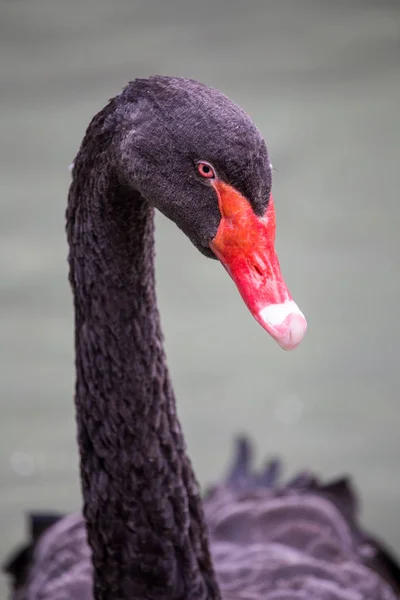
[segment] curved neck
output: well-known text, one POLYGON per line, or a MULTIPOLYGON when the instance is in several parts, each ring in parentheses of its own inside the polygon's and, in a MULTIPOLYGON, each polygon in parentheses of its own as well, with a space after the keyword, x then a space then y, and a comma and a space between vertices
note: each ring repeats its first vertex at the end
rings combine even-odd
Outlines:
POLYGON ((120 185, 103 153, 93 158, 93 142, 87 134, 75 163, 67 214, 67 230, 70 247, 70 279, 74 295, 76 339, 76 405, 84 510, 94 566, 94 595, 96 600, 220 598, 210 558, 205 522, 197 483, 186 453, 163 349, 161 328, 156 304, 154 272, 153 210, 139 194, 120 185))

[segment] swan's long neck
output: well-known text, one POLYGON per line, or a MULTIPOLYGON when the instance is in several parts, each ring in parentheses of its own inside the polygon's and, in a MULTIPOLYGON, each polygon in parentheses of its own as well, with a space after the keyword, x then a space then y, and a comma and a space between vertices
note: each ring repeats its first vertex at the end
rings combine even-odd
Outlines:
POLYGON ((103 154, 93 159, 84 143, 76 161, 69 199, 67 230, 70 247, 70 278, 74 295, 76 334, 76 404, 84 509, 94 566, 94 592, 96 600, 183 599, 219 598, 219 594, 209 553, 205 523, 197 484, 185 448, 165 359, 155 293, 153 250, 153 210, 138 194, 122 187, 112 175, 103 154))

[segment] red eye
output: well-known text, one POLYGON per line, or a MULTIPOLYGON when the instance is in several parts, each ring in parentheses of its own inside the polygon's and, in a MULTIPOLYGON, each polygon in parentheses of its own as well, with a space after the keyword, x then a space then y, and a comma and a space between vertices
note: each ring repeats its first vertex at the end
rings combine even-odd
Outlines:
POLYGON ((209 163, 202 161, 197 163, 197 168, 198 172, 202 177, 210 179, 214 179, 216 176, 216 174, 213 168, 209 163))

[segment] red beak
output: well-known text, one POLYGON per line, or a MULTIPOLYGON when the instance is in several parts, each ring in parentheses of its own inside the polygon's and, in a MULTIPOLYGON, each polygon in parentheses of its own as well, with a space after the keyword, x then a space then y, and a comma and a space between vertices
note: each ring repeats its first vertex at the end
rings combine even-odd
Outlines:
POLYGON ((253 316, 284 350, 294 349, 301 341, 307 329, 306 319, 293 300, 283 279, 275 249, 275 210, 272 196, 271 195, 265 215, 261 218, 255 214, 249 202, 236 189, 218 180, 213 183, 218 196, 221 220, 217 233, 209 246, 221 262, 234 281, 243 299, 253 316))

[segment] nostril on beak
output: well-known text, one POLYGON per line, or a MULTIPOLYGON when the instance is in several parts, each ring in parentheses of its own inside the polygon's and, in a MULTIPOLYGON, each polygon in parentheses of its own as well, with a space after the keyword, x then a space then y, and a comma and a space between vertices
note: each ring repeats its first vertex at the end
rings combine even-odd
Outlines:
POLYGON ((262 277, 263 273, 261 268, 256 264, 253 264, 253 268, 257 274, 261 277, 262 277))

